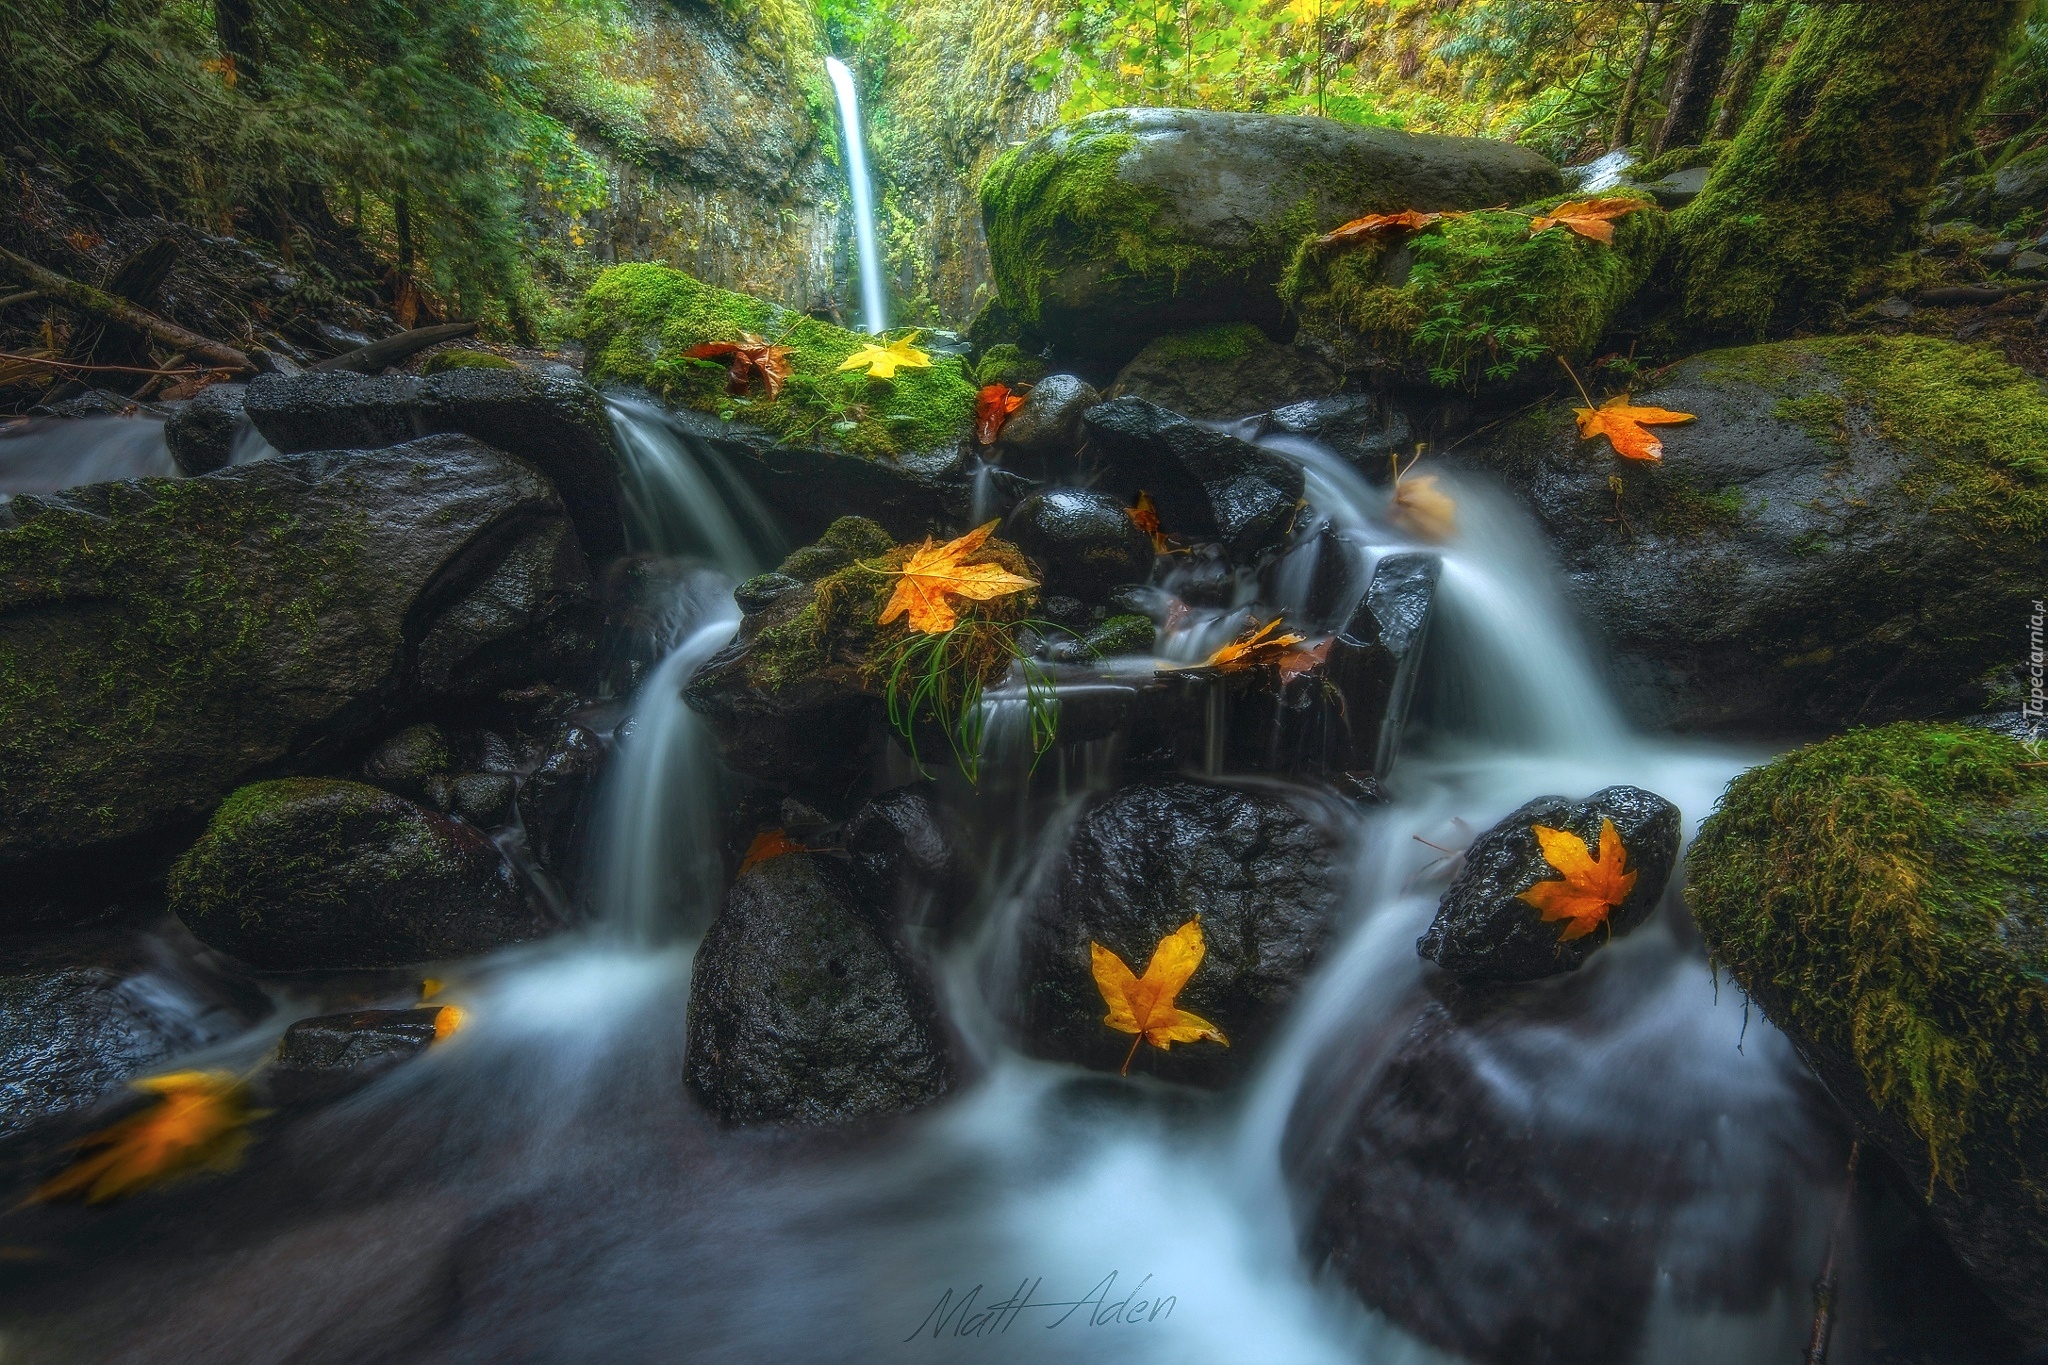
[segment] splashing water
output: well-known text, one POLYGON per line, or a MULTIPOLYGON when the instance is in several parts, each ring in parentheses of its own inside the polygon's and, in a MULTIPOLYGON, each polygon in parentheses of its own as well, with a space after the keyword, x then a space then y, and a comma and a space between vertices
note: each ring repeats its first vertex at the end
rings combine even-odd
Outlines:
POLYGON ((826 57, 826 66, 840 109, 848 158, 848 174, 853 205, 862 297, 862 329, 873 335, 887 331, 888 323, 884 283, 881 272, 874 216, 872 186, 869 178, 854 78, 850 69, 836 57, 826 57))
POLYGON ((100 416, 81 418, 33 418, 0 431, 0 500, 17 494, 54 492, 93 483, 148 477, 176 477, 180 474, 164 441, 164 421, 151 416, 100 416))

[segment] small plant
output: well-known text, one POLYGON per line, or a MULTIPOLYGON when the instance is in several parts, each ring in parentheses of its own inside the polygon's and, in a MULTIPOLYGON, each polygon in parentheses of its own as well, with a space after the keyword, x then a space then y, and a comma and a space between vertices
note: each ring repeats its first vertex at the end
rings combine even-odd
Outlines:
POLYGON ((935 634, 910 631, 878 654, 876 666, 883 678, 888 720, 922 768, 916 733, 920 722, 934 722, 945 735, 957 766, 971 782, 978 782, 986 722, 984 679, 1002 676, 1014 660, 1022 674, 1034 767, 1057 738, 1059 702, 1051 677, 1023 643, 1025 631, 1043 634, 1062 628, 1043 621, 1001 622, 970 613, 949 629, 935 634))

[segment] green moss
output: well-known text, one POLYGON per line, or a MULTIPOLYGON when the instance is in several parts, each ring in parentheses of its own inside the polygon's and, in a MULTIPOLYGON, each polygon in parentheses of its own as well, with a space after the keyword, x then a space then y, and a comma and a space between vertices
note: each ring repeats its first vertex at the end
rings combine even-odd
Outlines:
POLYGON ((1849 441, 1847 403, 1840 393, 1819 390, 1795 396, 1779 399, 1772 412, 1778 419, 1800 427, 1815 442, 1846 447, 1849 441))
POLYGON ((1024 384, 1035 384, 1049 373, 1049 367, 1044 361, 1013 344, 999 344, 985 351, 976 368, 975 379, 981 384, 1002 383, 1014 388, 1024 384))
POLYGON ((1717 165, 1734 143, 1725 139, 1692 146, 1673 148, 1634 167, 1629 173, 1630 179, 1646 184, 1684 170, 1717 165))
POLYGON ((456 370, 477 369, 521 369, 516 362, 492 352, 474 349, 452 348, 431 354, 421 366, 419 373, 428 376, 456 370))
POLYGON ((784 440, 881 459, 956 446, 971 427, 975 392, 959 357, 933 354, 929 368, 899 370, 892 380, 836 368, 871 340, 756 298, 704 284, 684 273, 655 263, 615 266, 601 273, 585 297, 584 333, 592 382, 641 384, 670 403, 757 426, 784 440), (729 395, 727 369, 721 362, 687 359, 685 352, 703 343, 738 340, 746 332, 790 348, 791 375, 773 400, 758 385, 746 396, 729 395))
POLYGON ((1559 355, 1576 361, 1587 358, 1619 312, 1645 281, 1667 243, 1669 216, 1652 205, 1617 219, 1614 244, 1600 244, 1559 227, 1532 234, 1529 215, 1563 202, 1554 198, 1520 212, 1482 211, 1450 217, 1405 238, 1384 234, 1357 244, 1324 248, 1313 236, 1303 241, 1281 285, 1282 296, 1299 311, 1305 333, 1338 338, 1357 336, 1382 355, 1448 388, 1504 380, 1559 355))
POLYGON ((1080 641, 1081 647, 1096 657, 1150 653, 1154 647, 1157 629, 1151 619, 1141 615, 1123 614, 1111 617, 1087 631, 1080 641))
POLYGON ((878 524, 862 517, 849 516, 836 519, 817 542, 794 550, 778 568, 777 572, 804 581, 813 581, 862 559, 881 556, 894 546, 894 542, 878 524))
MULTIPOLYGON (((1691 537, 1730 532, 1741 526, 1745 504, 1742 491, 1734 486, 1706 493, 1677 481, 1651 486, 1646 515, 1651 528, 1663 535, 1691 537)), ((1641 480, 1628 484, 1632 492, 1641 486, 1641 480)))
MULTIPOLYGON (((182 920, 195 927, 231 914, 247 928, 254 914, 238 892, 255 875, 273 884, 293 884, 316 896, 326 890, 362 820, 391 798, 374 787, 332 778, 291 778, 255 783, 234 790, 215 811, 200 839, 172 865, 166 887, 169 905, 182 920), (321 811, 317 822, 302 818, 310 808, 321 811), (268 837, 282 830, 288 838, 268 837)), ((396 836, 401 831, 380 826, 379 832, 396 836)))
POLYGON ((1854 1063, 1875 1106, 1903 1122, 1926 1143, 1931 1176, 1952 1183, 1982 1168, 2039 1192, 2048 1186, 2048 1154, 2037 1140, 2048 1121, 2048 960, 2048 778, 2019 743, 1977 728, 1907 724, 1851 733, 1750 771, 1732 784, 1691 851, 1688 896, 1712 952, 1783 1027, 1854 1063))
POLYGON ((1251 324, 1227 323, 1158 337, 1146 349, 1156 359, 1167 362, 1188 361, 1223 363, 1242 360, 1266 348, 1270 343, 1263 332, 1251 324))

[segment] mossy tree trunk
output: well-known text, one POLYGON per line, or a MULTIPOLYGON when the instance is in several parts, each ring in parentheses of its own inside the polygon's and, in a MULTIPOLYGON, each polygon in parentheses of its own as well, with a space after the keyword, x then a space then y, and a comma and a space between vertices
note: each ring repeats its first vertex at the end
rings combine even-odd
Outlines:
POLYGON ((1743 55, 1728 76, 1726 89, 1710 135, 1710 140, 1728 140, 1740 128, 1760 77, 1776 50, 1791 8, 1789 0, 1781 0, 1769 8, 1758 22, 1743 55))
POLYGON ((1847 5, 1818 10, 1765 100, 1721 161, 1698 200, 1678 216, 1677 280, 1689 329, 1706 336, 1756 338, 1818 321, 1842 298, 1857 267, 1878 263, 1903 246, 1966 119, 1981 99, 2032 0, 1900 0, 1896 3, 1847 5))
POLYGON ((1650 152, 1654 156, 1676 147, 1697 145, 1702 139, 1715 95, 1728 62, 1741 5, 1724 0, 1715 0, 1704 8, 1693 28, 1678 70, 1668 110, 1650 152))
POLYGON ((1609 145, 1610 152, 1625 149, 1633 141, 1635 112, 1640 98, 1642 83, 1655 51, 1656 39, 1666 6, 1661 2, 1648 5, 1643 38, 1621 96, 1609 145))

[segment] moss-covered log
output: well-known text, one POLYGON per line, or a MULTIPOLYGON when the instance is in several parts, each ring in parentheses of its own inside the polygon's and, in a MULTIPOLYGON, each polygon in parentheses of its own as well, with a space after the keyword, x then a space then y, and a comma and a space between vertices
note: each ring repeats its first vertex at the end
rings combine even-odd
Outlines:
POLYGON ((1686 323, 1708 335, 1755 338, 1817 320, 1844 295, 1853 272, 1898 248, 1926 203, 1942 160, 1954 146, 1964 119, 1980 101, 2030 2, 2026 0, 1908 0, 1899 4, 1842 6, 1818 11, 1756 116, 1750 120, 1700 196, 1679 218, 1678 274, 1686 323))

